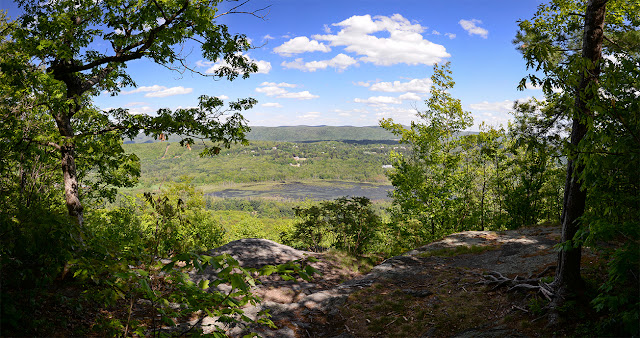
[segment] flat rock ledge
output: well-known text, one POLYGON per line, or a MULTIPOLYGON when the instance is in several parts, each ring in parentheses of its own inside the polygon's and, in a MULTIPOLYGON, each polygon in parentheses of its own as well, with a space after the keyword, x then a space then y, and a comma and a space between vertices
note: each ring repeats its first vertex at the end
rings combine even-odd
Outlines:
MULTIPOLYGON (((254 320, 260 311, 268 309, 278 329, 273 330, 260 326, 251 325, 247 327, 225 327, 227 334, 235 337, 254 332, 264 337, 288 337, 305 336, 310 333, 306 329, 311 328, 310 324, 304 322, 305 317, 320 313, 329 317, 338 315, 339 308, 350 294, 362 288, 371 286, 375 281, 400 279, 424 273, 429 265, 423 263, 427 260, 436 260, 457 267, 463 267, 488 271, 497 271, 507 276, 526 276, 554 263, 558 256, 552 247, 558 243, 560 236, 559 229, 554 227, 535 227, 500 232, 486 231, 469 231, 453 234, 439 241, 428 244, 399 256, 391 257, 372 269, 368 274, 356 277, 339 284, 327 285, 321 283, 326 279, 326 275, 318 276, 310 282, 300 281, 283 281, 271 278, 262 281, 254 290, 263 300, 259 305, 244 307, 245 315, 254 320), (429 255, 430 251, 455 248, 459 246, 479 246, 487 248, 476 253, 447 258, 429 255)), ((210 255, 229 254, 246 267, 258 267, 269 264, 275 265, 312 256, 321 261, 311 264, 325 274, 328 270, 327 262, 323 262, 322 254, 298 250, 269 240, 252 238, 235 241, 206 253, 210 255)), ((515 337, 520 336, 515 332, 507 332, 502 327, 490 328, 482 327, 477 331, 471 330, 459 333, 459 337, 481 336, 486 337, 510 336, 515 337)), ((198 325, 206 334, 214 330, 218 318, 206 317, 198 325)), ((215 278, 215 273, 211 269, 199 274, 192 274, 192 279, 196 281, 215 278)), ((188 325, 194 325, 197 321, 192 321, 188 325)), ((412 293, 412 289, 407 289, 407 293, 412 293)))

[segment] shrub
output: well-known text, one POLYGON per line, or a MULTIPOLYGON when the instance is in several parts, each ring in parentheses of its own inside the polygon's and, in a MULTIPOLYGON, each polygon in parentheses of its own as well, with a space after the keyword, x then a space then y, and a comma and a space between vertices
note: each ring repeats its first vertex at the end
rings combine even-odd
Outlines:
POLYGON ((282 237, 283 242, 296 246, 318 251, 327 246, 353 254, 362 254, 371 248, 378 236, 382 225, 381 219, 372 209, 371 201, 365 197, 344 197, 331 201, 325 201, 309 207, 294 207, 295 214, 303 220, 296 225, 294 232, 288 235, 284 233, 282 237))

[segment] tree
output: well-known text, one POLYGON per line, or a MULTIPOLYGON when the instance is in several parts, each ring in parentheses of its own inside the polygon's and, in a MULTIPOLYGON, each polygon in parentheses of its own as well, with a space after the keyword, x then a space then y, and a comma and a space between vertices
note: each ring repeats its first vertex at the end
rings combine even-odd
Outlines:
POLYGON ((507 161, 510 172, 505 176, 509 177, 503 184, 504 204, 508 214, 508 227, 516 227, 524 225, 533 224, 543 221, 559 222, 560 218, 564 177, 566 170, 562 161, 561 133, 567 132, 563 129, 559 130, 550 130, 544 117, 557 108, 554 104, 531 99, 527 102, 518 102, 514 107, 514 122, 509 124, 509 151, 511 155, 507 161))
POLYGON ((629 246, 638 248, 638 231, 630 227, 629 223, 637 225, 640 203, 637 192, 638 180, 639 129, 638 118, 638 79, 640 60, 640 19, 637 14, 640 10, 640 4, 636 2, 608 0, 570 1, 557 0, 540 6, 533 19, 520 22, 520 31, 516 40, 529 67, 543 74, 542 79, 534 74, 521 81, 522 88, 527 80, 535 84, 542 84, 546 99, 564 108, 548 118, 550 122, 566 120, 571 121, 571 135, 565 150, 568 158, 562 217, 562 243, 555 280, 551 286, 555 291, 554 305, 558 306, 573 294, 581 292, 583 283, 580 273, 581 246, 583 242, 604 239, 603 229, 621 233, 629 242, 621 249, 636 261, 631 266, 637 265, 637 248, 634 255, 629 246), (628 213, 620 218, 610 214, 595 214, 605 207, 608 189, 618 192, 619 205, 628 213))
POLYGON ((409 129, 389 119, 383 119, 379 125, 400 137, 400 143, 408 144, 413 150, 407 156, 397 153, 392 154, 393 170, 388 172, 388 176, 395 189, 393 193, 393 202, 400 210, 399 218, 413 218, 419 220, 423 229, 430 228, 432 238, 436 236, 436 232, 445 228, 459 229, 468 211, 463 202, 470 181, 464 175, 464 171, 461 141, 458 134, 472 124, 471 113, 463 111, 460 100, 454 98, 448 92, 455 84, 450 75, 449 64, 434 67, 433 84, 430 91, 431 96, 427 101, 427 111, 416 113, 422 122, 412 122, 409 129))
MULTIPOLYGON (((478 201, 478 209, 476 213, 480 230, 485 230, 500 222, 504 201, 503 195, 506 178, 504 173, 507 168, 505 161, 507 159, 508 143, 508 139, 503 127, 497 129, 491 126, 487 126, 484 122, 479 126, 481 131, 477 134, 464 135, 466 162, 470 164, 472 173, 470 177, 475 177, 474 181, 475 197, 478 201)), ((467 204, 472 207, 471 203, 467 204)))
POLYGON ((372 208, 371 201, 366 197, 343 197, 330 201, 324 201, 317 205, 312 205, 308 207, 294 207, 295 215, 302 220, 295 225, 295 231, 290 235, 282 234, 282 240, 294 245, 298 242, 306 249, 314 251, 321 251, 324 245, 355 255, 359 255, 369 252, 377 237, 382 223, 381 219, 372 208))
MULTIPOLYGON (((230 34, 226 26, 215 23, 220 16, 241 12, 239 6, 222 13, 216 8, 221 0, 179 0, 161 1, 111 0, 95 2, 66 0, 45 2, 30 0, 23 0, 18 2, 24 14, 3 33, 6 42, 5 51, 20 57, 25 63, 4 62, 1 69, 15 77, 25 76, 34 79, 27 91, 32 106, 42 108, 50 117, 48 123, 55 125, 56 134, 38 135, 28 141, 52 147, 58 151, 63 178, 65 203, 69 213, 82 228, 83 208, 78 171, 78 152, 84 150, 80 145, 90 139, 101 142, 110 137, 134 136, 141 131, 160 138, 172 134, 187 135, 181 141, 182 145, 194 143, 194 138, 208 139, 226 146, 234 142, 245 142, 246 122, 238 112, 251 107, 256 100, 245 99, 230 103, 228 109, 223 109, 224 103, 215 97, 201 96, 198 108, 175 110, 161 109, 156 116, 133 115, 123 108, 106 112, 91 108, 90 99, 101 91, 107 91, 114 95, 124 86, 136 84, 126 71, 127 61, 145 58, 172 70, 198 72, 190 67, 186 58, 180 51, 187 42, 199 44, 204 59, 221 62, 212 77, 233 79, 240 75, 246 77, 258 67, 241 53, 251 48, 246 36, 230 34), (109 46, 108 51, 96 47, 97 42, 109 46), (234 112, 225 120, 220 118, 226 112, 234 112)), ((217 153, 220 147, 207 147, 205 154, 217 153)), ((107 184, 124 185, 128 183, 111 180, 107 184)), ((116 160, 113 164, 123 170, 122 163, 116 160)))

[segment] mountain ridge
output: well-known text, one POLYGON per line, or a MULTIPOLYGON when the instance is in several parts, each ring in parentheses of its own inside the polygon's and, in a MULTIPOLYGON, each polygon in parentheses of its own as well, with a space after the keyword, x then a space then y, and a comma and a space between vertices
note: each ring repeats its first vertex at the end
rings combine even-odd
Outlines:
MULTIPOLYGON (((361 127, 351 126, 330 126, 324 125, 314 126, 301 125, 297 126, 282 126, 276 127, 254 126, 250 127, 251 131, 247 134, 247 140, 252 141, 271 141, 294 142, 310 142, 333 141, 387 141, 397 141, 398 137, 392 133, 378 126, 365 126, 361 127)), ((131 140, 125 140, 124 144, 139 143, 149 143, 160 142, 149 136, 141 134, 131 140)), ((464 132, 461 134, 474 133, 476 132, 464 132)), ((171 136, 171 139, 175 138, 180 136, 171 136)))

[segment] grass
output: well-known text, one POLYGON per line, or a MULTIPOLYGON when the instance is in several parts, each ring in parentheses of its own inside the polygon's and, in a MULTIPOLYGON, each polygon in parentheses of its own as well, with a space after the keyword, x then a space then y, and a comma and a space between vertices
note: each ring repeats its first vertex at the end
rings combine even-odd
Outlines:
MULTIPOLYGON (((362 289, 350 295, 346 303, 340 310, 340 317, 344 319, 341 327, 346 326, 353 337, 364 337, 381 336, 385 337, 452 336, 470 329, 473 335, 481 334, 483 330, 499 326, 508 331, 514 329, 528 336, 550 336, 555 333, 544 328, 545 321, 531 322, 538 316, 530 312, 526 313, 516 308, 536 308, 544 305, 540 302, 527 300, 528 294, 511 292, 475 284, 478 280, 477 273, 472 270, 445 266, 434 264, 408 280, 389 280, 376 282, 372 287, 362 289), (405 291, 408 287, 414 290, 428 290, 432 293, 425 297, 410 295, 405 291)), ((336 323, 334 327, 341 326, 336 323)))
POLYGON ((334 249, 329 249, 325 254, 325 259, 330 261, 337 262, 339 266, 349 270, 354 271, 360 274, 365 274, 369 272, 376 265, 380 263, 383 259, 383 257, 375 255, 354 256, 334 249))

